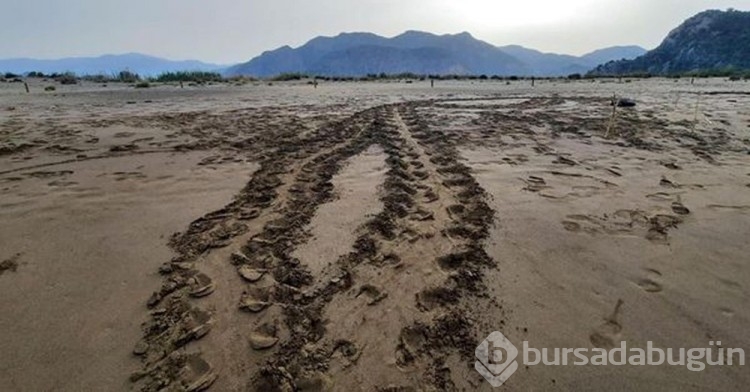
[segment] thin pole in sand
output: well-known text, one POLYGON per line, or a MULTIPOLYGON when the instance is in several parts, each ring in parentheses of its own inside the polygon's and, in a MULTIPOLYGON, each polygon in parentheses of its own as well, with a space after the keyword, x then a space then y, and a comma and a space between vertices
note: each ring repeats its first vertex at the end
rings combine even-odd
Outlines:
POLYGON ((27 82, 24 82, 24 86, 26 91, 26 93, 30 93, 30 90, 27 82))
POLYGON ((698 115, 702 96, 702 92, 699 92, 698 95, 696 102, 694 113, 693 127, 693 131, 694 131, 697 125, 698 121, 698 115))
POLYGON ((613 109, 607 129, 605 136, 606 140, 610 138, 611 134, 614 130, 615 121, 617 113, 617 107, 618 103, 616 94, 613 94, 612 103, 613 109))

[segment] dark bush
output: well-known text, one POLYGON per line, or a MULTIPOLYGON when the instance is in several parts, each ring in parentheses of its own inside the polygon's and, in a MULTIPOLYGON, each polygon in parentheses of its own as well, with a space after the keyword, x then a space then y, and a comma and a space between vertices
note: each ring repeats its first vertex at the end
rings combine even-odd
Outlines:
POLYGON ((140 81, 141 79, 140 75, 137 74, 126 70, 127 71, 122 71, 118 73, 117 78, 118 81, 125 83, 134 83, 140 81))
POLYGON ((104 83, 108 82, 113 81, 113 78, 109 76, 102 74, 98 74, 94 75, 85 75, 80 77, 81 80, 88 81, 96 83, 104 83))
POLYGON ((219 82, 224 80, 220 73, 213 72, 193 71, 187 72, 184 71, 180 72, 168 72, 160 74, 155 80, 159 82, 202 82, 200 83, 209 82, 219 82))
POLYGON ((296 81, 300 80, 304 78, 308 78, 308 75, 307 75, 300 73, 282 73, 270 79, 273 81, 296 81))
POLYGON ((56 77, 56 80, 60 83, 64 85, 73 85, 78 83, 78 79, 74 73, 65 73, 56 77))

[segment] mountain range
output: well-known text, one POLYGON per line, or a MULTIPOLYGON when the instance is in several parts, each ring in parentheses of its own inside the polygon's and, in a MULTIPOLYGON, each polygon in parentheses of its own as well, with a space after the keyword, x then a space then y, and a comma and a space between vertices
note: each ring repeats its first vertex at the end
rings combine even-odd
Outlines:
POLYGON ((606 48, 580 57, 542 52, 518 46, 497 47, 475 38, 469 33, 438 35, 417 31, 408 31, 391 39, 370 33, 343 33, 333 37, 316 37, 297 49, 286 46, 264 53, 247 62, 230 67, 226 71, 227 76, 242 75, 261 77, 269 77, 284 73, 303 73, 327 76, 359 76, 384 73, 388 74, 409 73, 423 74, 496 75, 557 76, 586 72, 600 64, 612 60, 637 57, 647 51, 643 48, 632 46, 606 48))
POLYGON ((105 55, 97 57, 77 57, 49 60, 22 58, 0 60, 0 71, 19 74, 33 71, 47 74, 54 73, 72 72, 79 75, 86 75, 103 74, 110 75, 126 70, 144 76, 155 76, 164 72, 185 71, 219 71, 226 67, 193 60, 175 61, 137 53, 130 53, 120 55, 105 55))
POLYGON ((217 71, 229 76, 242 75, 258 77, 270 77, 285 73, 301 73, 324 76, 362 76, 370 74, 392 74, 407 73, 436 75, 563 76, 571 74, 614 75, 646 73, 664 75, 701 71, 750 70, 750 12, 731 10, 726 11, 710 10, 695 15, 670 32, 658 47, 649 51, 637 46, 625 46, 606 48, 581 56, 546 53, 516 45, 498 47, 475 38, 468 33, 437 35, 425 32, 411 31, 389 38, 370 33, 343 33, 333 37, 318 37, 297 48, 286 46, 266 52, 244 63, 228 67, 196 61, 173 61, 136 53, 51 60, 18 59, 0 60, 0 71, 16 73, 35 71, 50 73, 71 71, 80 74, 111 74, 126 70, 146 76, 151 76, 170 71, 217 71))
POLYGON ((600 64, 615 59, 634 58, 646 52, 643 48, 632 46, 605 48, 580 57, 542 52, 517 45, 498 47, 477 39, 467 33, 440 35, 416 31, 408 31, 398 36, 388 39, 371 33, 343 33, 335 37, 317 37, 297 49, 286 46, 267 52, 247 62, 229 67, 192 60, 176 61, 135 53, 94 57, 77 57, 52 60, 41 60, 24 58, 0 60, 0 71, 19 74, 34 71, 46 74, 72 72, 79 75, 112 74, 127 70, 147 77, 174 71, 210 71, 221 72, 228 76, 244 75, 258 77, 270 77, 285 73, 303 73, 330 76, 359 76, 384 73, 389 74, 409 73, 424 74, 559 76, 587 72, 600 64))
POLYGON ((657 75, 677 74, 702 71, 726 71, 750 69, 750 13, 730 9, 726 11, 711 10, 700 13, 690 18, 669 33, 662 43, 655 49, 634 59, 622 61, 614 61, 602 64, 592 71, 592 75, 614 75, 647 73, 657 75))

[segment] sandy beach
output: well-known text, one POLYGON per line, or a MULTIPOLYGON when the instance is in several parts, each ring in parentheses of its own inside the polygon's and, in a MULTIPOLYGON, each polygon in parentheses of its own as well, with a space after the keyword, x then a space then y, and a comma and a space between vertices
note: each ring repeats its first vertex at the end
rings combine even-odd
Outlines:
MULTIPOLYGON (((28 95, 20 83, 0 83, 0 382, 0 389, 12 391, 249 391, 391 391, 494 390, 474 368, 476 346, 493 331, 501 331, 511 342, 545 348, 646 347, 708 347, 709 342, 750 350, 750 83, 713 79, 653 79, 632 79, 512 81, 431 81, 322 83, 316 87, 300 82, 186 86, 158 84, 140 90, 118 82, 105 86, 88 82, 44 92, 47 82, 33 78, 28 95), (635 99, 636 107, 612 109, 612 95, 635 99)), ((681 366, 522 366, 499 390, 655 390, 668 391, 745 390, 750 374, 743 366, 714 366, 698 373, 681 366)))

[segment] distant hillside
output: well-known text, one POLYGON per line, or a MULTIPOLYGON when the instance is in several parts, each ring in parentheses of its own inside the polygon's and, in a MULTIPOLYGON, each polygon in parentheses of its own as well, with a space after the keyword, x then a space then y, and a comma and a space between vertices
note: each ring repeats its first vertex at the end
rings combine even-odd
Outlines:
POLYGON ((617 46, 598 50, 580 57, 570 55, 546 53, 516 45, 499 47, 501 50, 523 62, 531 71, 531 75, 536 76, 563 76, 575 73, 586 73, 598 65, 612 60, 629 59, 633 59, 647 52, 646 50, 638 46, 617 46))
POLYGON ((614 46, 612 47, 600 49, 584 55, 580 58, 591 68, 611 61, 620 60, 632 60, 647 53, 647 50, 639 46, 614 46))
POLYGON ((591 74, 606 75, 629 74, 633 73, 672 74, 703 70, 736 69, 750 70, 750 12, 744 12, 731 10, 725 11, 710 10, 697 14, 672 31, 657 48, 633 60, 609 62, 596 68, 591 74))
POLYGON ((52 60, 22 59, 12 59, 0 60, 0 72, 24 73, 34 71, 46 73, 54 73, 73 72, 79 75, 90 74, 111 74, 126 70, 137 73, 143 76, 154 76, 164 72, 183 71, 219 71, 222 66, 192 60, 182 61, 174 61, 136 53, 120 55, 106 55, 98 57, 87 57, 67 58, 52 60))
POLYGON ((411 72, 421 74, 497 74, 501 75, 524 74, 529 70, 524 63, 493 46, 474 38, 468 33, 452 35, 438 35, 414 31, 410 31, 393 38, 386 38, 368 33, 346 33, 333 37, 319 37, 296 49, 285 47, 265 53, 245 63, 227 69, 227 75, 247 75, 267 77, 287 72, 297 72, 333 76, 360 76, 370 73, 389 73, 411 72))
POLYGON ((247 75, 259 77, 268 77, 286 73, 303 73, 330 76, 362 76, 368 74, 393 74, 409 72, 419 74, 433 74, 494 75, 557 76, 586 72, 605 61, 635 58, 647 51, 637 46, 607 48, 581 57, 545 53, 515 45, 498 47, 474 38, 468 33, 449 35, 438 35, 416 31, 408 31, 398 36, 389 39, 370 33, 343 33, 335 37, 317 37, 297 49, 286 46, 264 53, 248 62, 231 67, 225 72, 229 75, 247 75))

